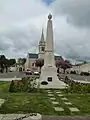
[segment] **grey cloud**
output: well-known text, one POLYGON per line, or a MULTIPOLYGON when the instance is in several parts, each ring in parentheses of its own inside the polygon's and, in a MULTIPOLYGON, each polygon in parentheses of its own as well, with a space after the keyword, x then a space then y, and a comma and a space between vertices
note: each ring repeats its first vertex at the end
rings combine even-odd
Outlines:
MULTIPOLYGON (((84 13, 90 9, 87 6, 88 10, 84 10, 86 9, 84 4, 84 0, 81 1, 82 0, 65 0, 57 0, 55 1, 50 5, 48 7, 43 4, 42 0, 15 0, 13 3, 12 0, 4 0, 0 0, 0 4, 2 2, 1 6, 0 17, 0 37, 1 51, 3 51, 7 56, 12 57, 23 56, 27 54, 27 52, 36 52, 38 48, 38 42, 40 39, 41 28, 44 27, 45 32, 46 31, 46 27, 47 17, 49 11, 53 13, 53 19, 54 33, 55 53, 59 54, 63 56, 68 57, 75 58, 79 56, 85 56, 85 55, 89 56, 90 54, 90 46, 89 48, 90 40, 90 30, 86 28, 90 25, 87 21, 88 24, 85 23, 85 18, 81 20, 82 16, 85 15, 84 13), (71 23, 76 26, 73 26, 67 23, 66 18, 66 16, 71 23), (84 27, 82 30, 81 26, 86 26, 85 30, 84 27), (83 4, 81 7, 80 9, 80 4, 83 4), (81 27, 77 28, 76 25, 81 27), (78 15, 77 13, 78 10, 78 15)), ((87 1, 89 6, 89 0, 85 0, 86 1, 87 1)))
POLYGON ((3 42, 1 42, 0 45, 0 51, 4 51, 9 49, 8 48, 10 47, 10 45, 3 42))
MULTIPOLYGON (((10 33, 3 35, 6 37, 7 41, 8 39, 12 41, 12 45, 10 46, 9 44, 8 48, 14 48, 12 49, 14 53, 15 52, 21 52, 30 50, 36 47, 38 40, 39 42, 39 36, 40 38, 38 31, 38 29, 34 26, 33 25, 29 27, 31 28, 29 29, 23 29, 25 28, 21 29, 17 30, 18 29, 11 31, 10 32, 10 33)), ((1 39, 3 42, 2 50, 3 49, 7 50, 6 49, 4 46, 7 45, 4 43, 6 42, 1 39)))
POLYGON ((7 37, 3 36, 5 35, 0 35, 0 51, 4 51, 9 49, 11 46, 10 42, 8 41, 7 37))
POLYGON ((20 24, 25 22, 25 21, 29 22, 27 21, 33 19, 31 18, 36 18, 43 15, 44 13, 45 15, 48 10, 47 6, 45 6, 45 4, 40 0, 14 0, 16 1, 8 0, 9 1, 5 0, 0 0, 0 30, 4 29, 8 28, 7 29, 13 26, 15 26, 15 24, 20 24))
POLYGON ((60 23, 58 25, 57 19, 55 22, 56 26, 55 32, 54 30, 55 40, 55 47, 56 53, 58 53, 68 58, 72 58, 74 59, 86 56, 90 56, 90 46, 89 48, 90 42, 90 31, 89 29, 85 30, 87 29, 79 29, 79 28, 77 29, 69 25, 67 25, 69 26, 65 25, 65 23, 61 25, 60 22, 61 23, 60 19, 59 18, 60 23))
POLYGON ((74 25, 78 27, 88 27, 86 28, 90 27, 90 0, 56 0, 52 5, 52 9, 54 13, 54 14, 59 15, 65 15, 67 18, 67 22, 74 25))
POLYGON ((47 13, 48 9, 46 5, 40 0, 14 0, 16 1, 8 0, 0 0, 0 50, 10 57, 11 56, 22 56, 28 52, 36 52, 37 48, 37 45, 40 38, 40 26, 42 25, 44 16, 47 13))

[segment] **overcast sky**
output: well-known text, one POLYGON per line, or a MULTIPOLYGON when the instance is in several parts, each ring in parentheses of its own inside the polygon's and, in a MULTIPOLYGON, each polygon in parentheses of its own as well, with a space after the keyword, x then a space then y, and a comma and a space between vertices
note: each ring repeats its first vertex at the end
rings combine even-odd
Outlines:
POLYGON ((4 54, 8 57, 25 57, 28 51, 29 52, 34 52, 32 53, 38 52, 38 43, 40 39, 40 36, 42 27, 44 28, 44 32, 45 34, 46 27, 47 17, 49 13, 52 13, 53 17, 54 38, 55 48, 55 53, 59 54, 65 57, 69 57, 74 58, 81 56, 90 56, 90 0, 40 0, 0 0, 0 54, 4 54))

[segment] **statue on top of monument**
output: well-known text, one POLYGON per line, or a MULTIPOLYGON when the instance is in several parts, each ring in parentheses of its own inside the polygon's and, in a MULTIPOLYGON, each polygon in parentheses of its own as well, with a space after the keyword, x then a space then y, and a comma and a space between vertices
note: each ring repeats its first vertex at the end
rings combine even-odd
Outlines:
POLYGON ((50 13, 48 16, 49 21, 50 20, 52 19, 52 15, 50 13))

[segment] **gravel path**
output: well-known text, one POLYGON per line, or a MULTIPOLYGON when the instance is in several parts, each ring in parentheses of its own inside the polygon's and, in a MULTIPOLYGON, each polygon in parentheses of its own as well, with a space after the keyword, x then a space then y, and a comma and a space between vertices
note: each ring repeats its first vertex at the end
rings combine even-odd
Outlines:
POLYGON ((74 117, 68 116, 43 116, 43 120, 90 120, 90 116, 72 116, 74 117))

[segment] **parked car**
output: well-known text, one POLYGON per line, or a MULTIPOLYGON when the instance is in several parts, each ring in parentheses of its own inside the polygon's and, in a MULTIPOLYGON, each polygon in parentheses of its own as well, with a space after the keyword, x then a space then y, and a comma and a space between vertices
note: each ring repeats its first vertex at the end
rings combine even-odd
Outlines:
POLYGON ((76 74, 76 73, 75 69, 74 71, 71 71, 70 74, 76 74))
POLYGON ((14 72, 18 69, 15 67, 10 67, 9 70, 9 72, 14 72))
POLYGON ((9 67, 9 72, 13 72, 14 71, 10 68, 9 67))
POLYGON ((89 72, 81 72, 80 75, 84 75, 89 76, 90 74, 89 72))
POLYGON ((26 75, 32 75, 32 71, 29 69, 28 68, 25 72, 26 75))
POLYGON ((10 68, 9 72, 13 72, 10 68))
POLYGON ((35 70, 34 75, 39 75, 40 74, 37 70, 36 72, 35 70))

